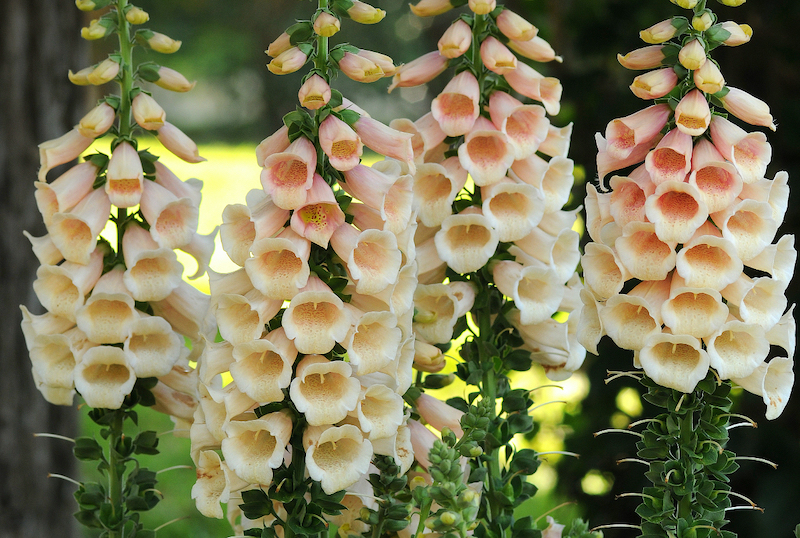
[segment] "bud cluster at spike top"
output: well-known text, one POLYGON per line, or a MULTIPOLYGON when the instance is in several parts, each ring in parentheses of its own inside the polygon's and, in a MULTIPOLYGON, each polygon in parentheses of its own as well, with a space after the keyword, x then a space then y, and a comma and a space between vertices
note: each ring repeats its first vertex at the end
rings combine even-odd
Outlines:
POLYGON ((784 294, 797 261, 793 235, 774 238, 787 210, 789 174, 779 171, 772 180, 765 177, 772 150, 763 131, 748 132, 733 120, 775 129, 768 105, 743 91, 727 86, 719 68, 709 53, 719 45, 735 46, 750 40, 751 28, 730 21, 718 23, 712 11, 698 5, 691 21, 677 16, 642 31, 641 38, 651 45, 618 57, 625 68, 650 71, 636 77, 630 88, 636 96, 656 102, 639 112, 609 122, 604 137, 597 133, 600 192, 590 184, 586 190, 587 229, 594 242, 587 244, 582 261, 586 287, 579 339, 592 352, 603 335, 607 335, 620 347, 634 351, 634 363, 659 385, 690 393, 712 367, 720 379, 729 379, 765 399, 768 419, 776 418, 785 407, 794 381, 795 324, 784 294), (785 355, 769 359, 770 345, 783 349, 785 355), (631 168, 627 175, 614 175, 606 182, 606 176, 615 171, 631 168))
MULTIPOLYGON (((154 389, 157 409, 189 422, 196 406, 193 371, 188 364, 201 352, 207 327, 202 320, 209 298, 182 280, 183 266, 177 261, 176 248, 195 256, 199 268, 193 279, 205 274, 213 249, 213 233, 207 236, 197 234, 201 182, 193 178, 183 182, 146 150, 138 151, 135 130, 154 132, 167 148, 188 162, 199 162, 196 144, 165 120, 165 111, 133 79, 129 42, 127 52, 118 52, 96 65, 68 75, 74 84, 100 84, 117 80, 127 96, 107 96, 67 134, 39 145, 41 165, 34 195, 48 233, 41 238, 26 234, 40 263, 32 288, 47 312, 34 316, 23 306, 22 328, 30 355, 35 383, 49 403, 71 406, 76 390, 90 407, 118 409, 132 389, 137 378, 160 378, 154 389), (95 152, 48 183, 48 173, 55 167, 75 161, 96 139, 111 135, 111 156, 95 152), (100 234, 108 222, 112 207, 116 208, 117 252, 100 234), (191 349, 184 344, 187 337, 192 343, 191 349)), ((102 37, 123 26, 147 22, 146 12, 132 6, 121 17, 114 2, 79 2, 78 7, 86 12, 111 5, 111 9, 81 32, 87 40, 102 37), (99 27, 109 31, 98 36, 99 27)), ((140 66, 140 77, 177 91, 186 91, 192 86, 181 74, 151 63, 147 68, 140 66)))
MULTIPOLYGON (((578 211, 563 211, 574 182, 572 160, 567 157, 572 127, 556 128, 546 116, 559 113, 562 88, 558 79, 544 76, 525 62, 562 61, 545 40, 538 36, 538 29, 516 13, 492 2, 468 2, 471 12, 457 18, 438 41, 438 49, 397 68, 391 88, 422 85, 451 67, 457 72, 431 104, 431 111, 418 120, 394 120, 390 125, 412 134, 416 169, 413 180, 414 207, 418 221, 416 239, 419 274, 414 327, 421 352, 415 366, 424 371, 438 371, 445 365, 440 354, 425 352, 427 346, 450 343, 457 320, 472 308, 475 293, 483 293, 471 283, 452 279, 444 285, 446 269, 465 275, 489 268, 495 287, 515 304, 509 317, 535 361, 542 365, 550 379, 563 380, 582 365, 586 350, 576 342, 577 312, 561 324, 552 316, 557 312, 571 313, 580 303, 581 282, 574 271, 579 260, 579 235, 573 228, 578 211), (541 104, 526 104, 513 95, 534 100, 541 104)), ((411 7, 420 16, 437 15, 455 6, 446 1, 424 0, 411 7)))
MULTIPOLYGON (((380 72, 390 72, 391 58, 336 49, 327 52, 324 40, 345 16, 334 6, 325 12, 325 25, 302 20, 271 44, 269 52, 275 60, 297 48, 313 65, 297 95, 302 108, 284 117, 285 125, 259 144, 255 155, 262 168, 260 189, 251 190, 243 203, 226 206, 220 233, 224 251, 241 268, 229 274, 211 274, 211 314, 222 338, 208 343, 198 362, 200 403, 190 435, 198 479, 191 493, 200 512, 209 517, 223 517, 222 503, 227 503, 227 517, 238 531, 257 525, 280 527, 287 518, 285 504, 257 523, 239 508, 249 490, 287 487, 275 478, 300 467, 328 496, 347 489, 342 503, 351 508, 339 518, 356 519, 363 504, 376 505, 361 493, 373 491, 367 480, 375 456, 389 456, 403 473, 414 463, 403 395, 411 385, 415 347, 412 329, 413 298, 417 283, 411 186, 414 167, 411 135, 384 126, 328 85, 331 71, 344 68, 348 55, 381 63, 380 72), (387 157, 370 167, 360 163, 364 145, 387 157)), ((350 18, 378 22, 365 3, 355 2, 350 18)))

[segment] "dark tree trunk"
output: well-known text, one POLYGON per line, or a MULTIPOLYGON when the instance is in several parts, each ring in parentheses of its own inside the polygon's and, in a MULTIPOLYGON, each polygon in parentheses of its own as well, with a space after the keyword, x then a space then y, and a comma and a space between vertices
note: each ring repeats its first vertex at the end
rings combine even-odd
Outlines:
POLYGON ((48 472, 76 476, 71 443, 59 440, 33 437, 34 432, 50 432, 74 437, 76 409, 49 405, 35 388, 31 373, 31 365, 20 328, 21 315, 17 305, 25 304, 35 313, 43 312, 31 289, 38 263, 21 231, 27 230, 37 237, 45 233, 33 196, 38 167, 38 143, 61 136, 79 120, 85 90, 72 86, 66 76, 69 68, 75 71, 86 65, 86 48, 80 37, 82 15, 72 0, 0 0, 0 132, 0 301, 5 311, 0 317, 0 538, 44 536, 70 537, 75 534, 73 484, 48 476, 48 472))

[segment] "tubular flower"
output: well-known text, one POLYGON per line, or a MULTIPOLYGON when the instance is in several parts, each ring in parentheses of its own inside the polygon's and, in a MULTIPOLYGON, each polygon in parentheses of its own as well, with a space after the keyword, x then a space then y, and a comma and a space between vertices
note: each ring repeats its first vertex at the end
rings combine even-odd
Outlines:
POLYGON ((135 206, 139 204, 144 188, 144 173, 138 152, 128 142, 124 142, 114 149, 108 165, 107 176, 105 191, 113 205, 125 208, 135 206))
POLYGON ((472 41, 472 35, 471 28, 463 20, 459 19, 452 24, 439 40, 438 45, 438 49, 441 56, 451 59, 462 56, 470 46, 472 41))
POLYGON ((464 71, 452 79, 443 90, 433 101, 431 107, 434 118, 438 121, 443 131, 449 136, 459 136, 469 132, 479 115, 479 97, 480 92, 477 80, 470 72, 464 71))

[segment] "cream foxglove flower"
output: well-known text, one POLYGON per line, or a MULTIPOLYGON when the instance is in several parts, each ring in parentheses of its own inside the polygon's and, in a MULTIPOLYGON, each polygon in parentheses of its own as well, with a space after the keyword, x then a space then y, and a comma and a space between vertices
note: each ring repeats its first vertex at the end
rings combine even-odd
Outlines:
POLYGON ((127 268, 123 276, 125 284, 134 299, 138 301, 156 301, 165 299, 178 285, 184 268, 177 260, 177 256, 173 250, 158 245, 152 238, 151 234, 133 222, 125 228, 122 244, 125 264, 127 268))
POLYGON ((519 309, 521 324, 528 325, 540 323, 554 314, 563 299, 565 289, 557 274, 552 268, 543 265, 539 266, 530 265, 526 266, 510 261, 500 261, 493 267, 493 278, 498 289, 505 295, 513 299, 515 306, 519 309))
POLYGON ((46 176, 49 171, 59 165, 71 162, 82 154, 91 144, 94 140, 94 138, 84 136, 77 127, 58 138, 39 144, 40 166, 38 174, 39 181, 46 181, 46 176))
POLYGON ((224 427, 226 438, 222 440, 221 447, 227 465, 239 478, 252 484, 267 486, 272 483, 273 471, 283 463, 284 453, 292 432, 292 422, 285 412, 269 413, 258 419, 228 422, 224 427))
POLYGON ((131 336, 124 344, 124 350, 129 353, 129 361, 137 377, 141 378, 165 376, 171 372, 173 367, 187 350, 182 337, 173 331, 168 322, 162 318, 155 316, 140 315, 139 319, 134 322, 131 329, 131 336))
POLYGON ((472 127, 466 135, 463 143, 458 147, 458 155, 461 166, 469 173, 476 185, 481 186, 491 185, 501 180, 515 159, 514 149, 505 134, 495 128, 491 121, 479 116, 474 122, 472 127))
POLYGON ((515 160, 526 158, 534 152, 547 137, 550 121, 546 118, 544 108, 538 105, 526 105, 503 91, 495 91, 489 99, 489 109, 491 120, 498 129, 506 134, 508 141, 514 149, 515 160))
POLYGON ((290 210, 300 207, 306 200, 307 192, 312 186, 316 164, 316 151, 313 144, 306 138, 301 136, 289 145, 284 152, 271 154, 265 158, 261 175, 261 183, 265 192, 272 197, 273 202, 282 209, 290 210))
POLYGON ((329 115, 319 126, 319 142, 323 152, 327 155, 332 166, 336 169, 342 171, 350 170, 359 164, 363 150, 361 139, 348 124, 333 115, 329 115))
POLYGON ((692 168, 692 138, 678 129, 673 129, 665 135, 653 150, 649 152, 645 160, 645 168, 653 184, 658 185, 667 181, 683 182, 692 168))
POLYGON ((776 357, 768 362, 764 362, 747 378, 733 379, 733 381, 752 393, 761 396, 767 407, 765 415, 768 420, 773 420, 779 417, 787 405, 795 379, 793 368, 794 358, 776 357))
POLYGON ((87 161, 72 167, 52 182, 48 184, 40 181, 35 182, 36 190, 34 195, 39 210, 47 227, 51 224, 53 215, 60 212, 64 213, 73 208, 93 191, 93 184, 96 179, 98 167, 87 161))
POLYGON ((293 340, 298 351, 305 354, 328 353, 336 344, 344 341, 351 326, 350 316, 344 308, 341 299, 335 294, 317 277, 311 277, 306 286, 291 301, 282 318, 282 324, 289 339, 293 340))
POLYGON ((705 378, 710 364, 707 352, 702 349, 700 340, 688 335, 660 333, 652 336, 647 339, 645 347, 639 352, 639 359, 646 374, 660 385, 687 393, 692 392, 699 381, 705 378))
POLYGON ((355 412, 358 419, 361 431, 365 433, 370 441, 396 436, 399 426, 404 423, 404 404, 402 396, 384 385, 380 384, 375 384, 363 390, 355 412))
POLYGON ((88 194, 75 206, 63 212, 54 213, 48 231, 55 246, 63 255, 66 260, 84 265, 89 263, 90 257, 95 248, 98 236, 108 221, 111 205, 110 201, 106 193, 100 189, 96 189, 88 194))
POLYGON ((402 260, 402 256, 397 244, 397 237, 392 233, 388 231, 369 229, 360 232, 352 226, 345 223, 336 230, 331 238, 331 245, 334 250, 345 263, 352 279, 356 282, 356 292, 369 295, 378 293, 397 282, 402 260))
POLYGON ((238 388, 254 400, 264 404, 284 400, 283 389, 289 388, 292 378, 292 368, 297 356, 297 351, 293 344, 285 335, 283 328, 279 328, 267 334, 265 338, 242 343, 234 347, 233 356, 236 362, 230 365, 230 373, 238 388))
POLYGON ((463 71, 452 79, 438 96, 431 102, 431 109, 433 116, 439 123, 443 132, 450 136, 458 136, 463 135, 470 131, 479 115, 480 91, 477 80, 469 71, 463 71))
POLYGON ((276 236, 264 238, 253 243, 251 249, 253 256, 245 260, 244 267, 254 287, 270 299, 288 300, 298 293, 299 289, 305 287, 310 274, 308 259, 311 249, 310 242, 306 239, 301 237, 290 228, 286 228, 276 236))
POLYGON ((625 282, 629 278, 628 271, 619 259, 616 252, 609 247, 600 243, 588 243, 585 248, 582 264, 584 268, 585 282, 588 289, 599 299, 608 299, 620 292, 625 282))
POLYGON ((345 223, 345 218, 330 186, 318 174, 314 174, 312 187, 308 190, 306 199, 294 211, 291 218, 291 227, 297 234, 322 247, 327 249, 330 238, 337 228, 345 223))
POLYGON ((126 208, 138 205, 142 196, 144 185, 144 174, 140 157, 138 153, 130 143, 124 142, 115 147, 108 165, 107 174, 107 180, 105 184, 105 191, 114 206, 126 208))
POLYGON ((270 321, 280 310, 284 299, 272 299, 265 296, 257 290, 253 289, 244 294, 224 294, 218 298, 216 308, 216 318, 221 336, 226 340, 235 345, 260 338, 264 329, 264 325, 270 321))
POLYGON ((707 339, 706 347, 710 360, 710 364, 717 372, 721 379, 744 378, 752 374, 768 355, 770 345, 765 335, 764 329, 757 325, 747 324, 735 319, 729 319, 716 333, 707 339))
POLYGON ((118 409, 122 404, 124 399, 132 390, 137 377, 129 361, 129 354, 122 349, 113 346, 99 345, 88 349, 82 355, 75 369, 75 388, 90 407, 97 408, 118 409))
POLYGON ((648 222, 631 222, 624 226, 622 235, 616 239, 614 245, 619 259, 626 269, 631 277, 646 281, 666 279, 670 271, 675 268, 676 260, 675 248, 678 243, 672 242, 665 242, 658 238, 653 224, 648 222))
POLYGON ((403 332, 398 325, 397 317, 389 311, 369 311, 361 313, 347 338, 343 344, 348 352, 348 360, 359 377, 380 370, 396 359, 403 337, 403 332))
POLYGON ((728 207, 724 210, 712 214, 712 219, 722 232, 722 236, 735 245, 739 258, 745 262, 755 257, 771 243, 777 231, 778 223, 774 220, 772 209, 768 203, 747 199, 728 207))
POLYGON ((708 288, 697 288, 688 286, 683 278, 676 274, 674 274, 670 286, 670 298, 662 305, 661 314, 665 325, 676 335, 688 335, 698 338, 707 338, 721 327, 728 317, 729 309, 722 301, 722 297, 718 291, 708 288))
POLYGON ((724 158, 710 141, 706 139, 700 139, 695 146, 692 155, 692 170, 688 182, 697 188, 710 213, 714 213, 730 206, 742 190, 743 182, 741 176, 732 163, 728 162, 724 158))
POLYGON ((695 232, 708 218, 708 209, 696 188, 684 182, 666 181, 657 187, 653 195, 648 198, 645 204, 645 212, 648 220, 654 223, 657 236, 663 241, 670 242, 684 243, 691 239, 695 232))
POLYGON ((332 426, 324 430, 314 442, 307 448, 306 459, 306 464, 310 477, 320 483, 324 492, 330 494, 348 488, 357 482, 361 477, 367 473, 373 453, 372 445, 369 440, 364 439, 360 430, 355 426, 347 424, 342 426, 332 426))
POLYGON ((76 319, 78 327, 84 332, 90 341, 100 344, 113 344, 122 342, 131 336, 134 325, 139 317, 135 308, 134 300, 124 283, 124 267, 116 266, 98 280, 85 304, 76 311, 76 319))
POLYGON ((344 361, 331 361, 320 355, 307 355, 298 363, 296 377, 292 380, 289 394, 298 411, 302 412, 310 425, 319 426, 335 424, 344 419, 350 411, 354 411, 359 401, 360 385, 358 379, 352 377, 352 367, 344 361))
POLYGON ((37 278, 33 284, 34 291, 41 304, 50 312, 74 322, 76 312, 84 303, 85 297, 92 289, 102 274, 104 253, 102 249, 95 249, 90 256, 89 264, 85 265, 67 261, 57 266, 40 266, 37 270, 37 278))
POLYGON ((786 283, 766 277, 751 279, 742 273, 737 281, 723 289, 721 293, 728 303, 729 307, 737 309, 739 319, 745 322, 759 325, 768 330, 778 323, 787 307, 788 301, 785 295, 786 283))
POLYGON ((153 238, 160 246, 171 249, 183 247, 189 244, 197 230, 199 215, 199 209, 190 198, 178 198, 168 190, 155 182, 147 181, 144 185, 140 203, 140 210, 150 225, 150 232, 153 238))
POLYGON ((441 163, 427 163, 419 164, 413 180, 413 206, 417 213, 417 217, 423 225, 430 227, 439 226, 452 212, 452 203, 467 181, 467 173, 458 162, 458 158, 454 156, 449 158, 441 163))
POLYGON ((459 273, 467 273, 478 270, 486 264, 490 257, 494 254, 499 242, 499 237, 488 218, 482 214, 480 208, 470 207, 458 214, 447 217, 434 238, 435 245, 441 259, 445 261, 450 268, 459 273))
POLYGON ((541 190, 525 183, 515 181, 509 178, 505 178, 498 182, 480 190, 483 201, 482 208, 483 213, 489 220, 498 233, 499 240, 503 242, 518 241, 531 233, 539 223, 545 211, 545 198, 541 190))

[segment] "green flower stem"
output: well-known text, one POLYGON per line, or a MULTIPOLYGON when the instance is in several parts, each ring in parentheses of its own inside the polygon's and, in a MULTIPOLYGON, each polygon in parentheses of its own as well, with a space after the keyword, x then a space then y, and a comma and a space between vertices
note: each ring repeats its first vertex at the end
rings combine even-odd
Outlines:
MULTIPOLYGON (((124 411, 119 410, 115 410, 113 420, 110 424, 109 447, 109 456, 108 460, 109 466, 108 472, 109 488, 108 492, 115 523, 124 522, 123 484, 124 464, 124 460, 118 450, 124 438, 123 426, 124 424, 124 411)), ((119 529, 109 529, 109 538, 120 538, 124 531, 124 525, 119 529)))
MULTIPOLYGON (((329 41, 328 37, 321 36, 317 35, 317 55, 315 61, 315 67, 323 73, 326 80, 329 80, 328 65, 328 61, 329 41)), ((318 13, 322 10, 328 8, 328 0, 318 0, 318 13)))
MULTIPOLYGON (((130 35, 130 24, 127 20, 124 12, 129 0, 118 0, 117 7, 117 22, 121 61, 120 96, 120 103, 117 111, 119 119, 119 127, 118 138, 131 138, 132 125, 131 118, 132 112, 131 93, 133 86, 133 46, 130 35)), ((127 208, 118 208, 116 224, 117 228, 117 261, 121 261, 123 257, 122 246, 122 238, 124 230, 124 224, 127 218, 127 208)))

